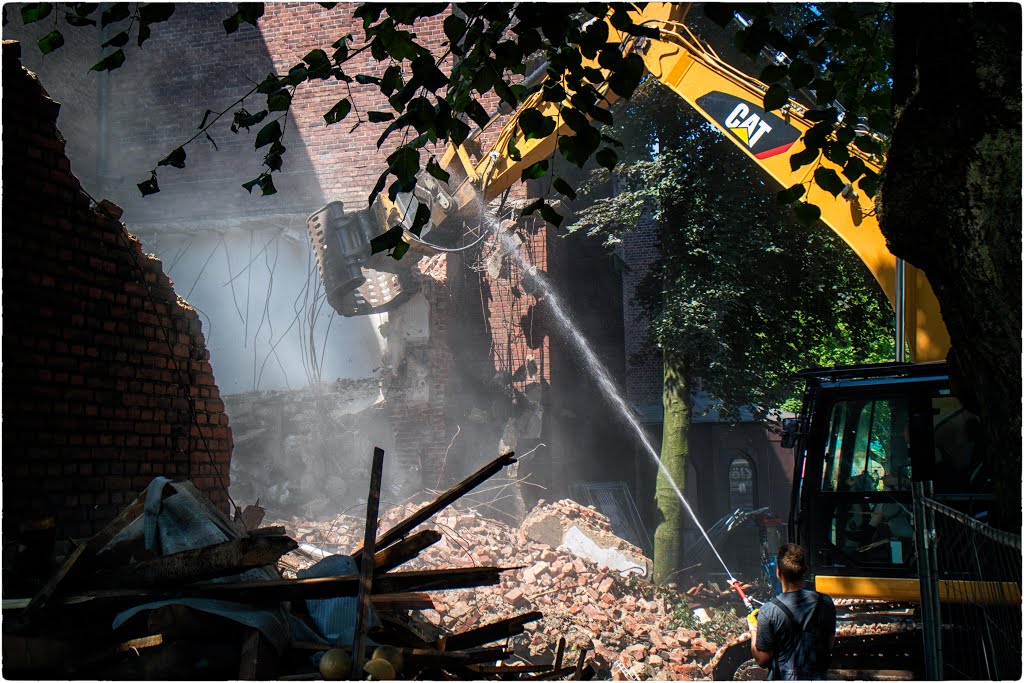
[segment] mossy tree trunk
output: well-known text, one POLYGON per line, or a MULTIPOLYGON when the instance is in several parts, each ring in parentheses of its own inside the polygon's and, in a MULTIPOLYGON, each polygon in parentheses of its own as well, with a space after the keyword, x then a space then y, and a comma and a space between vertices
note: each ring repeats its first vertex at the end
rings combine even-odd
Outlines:
POLYGON ((681 492, 685 492, 685 480, 688 450, 688 436, 691 412, 690 399, 683 366, 679 360, 666 354, 664 358, 663 408, 664 416, 661 458, 664 470, 659 469, 656 487, 656 500, 661 519, 655 532, 654 543, 654 578, 656 582, 664 582, 684 566, 683 527, 687 513, 676 492, 665 476, 665 469, 681 492))

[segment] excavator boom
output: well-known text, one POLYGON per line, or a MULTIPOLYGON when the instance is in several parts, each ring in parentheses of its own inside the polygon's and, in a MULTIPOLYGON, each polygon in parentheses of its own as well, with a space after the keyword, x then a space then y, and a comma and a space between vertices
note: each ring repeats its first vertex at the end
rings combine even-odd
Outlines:
MULTIPOLYGON (((805 148, 799 139, 815 124, 806 118, 804 106, 792 101, 778 111, 766 112, 762 105, 767 86, 725 63, 684 24, 689 5, 673 3, 650 3, 633 16, 635 23, 657 27, 661 36, 656 39, 638 39, 609 28, 610 37, 642 57, 647 71, 699 112, 783 188, 804 185, 806 201, 820 207, 822 221, 838 234, 867 266, 895 309, 899 298, 896 257, 888 250, 874 211, 873 202, 850 187, 841 196, 833 196, 813 182, 814 171, 821 167, 840 173, 843 169, 822 156, 813 163, 793 171, 790 158, 805 148)), ((449 146, 440 164, 464 180, 452 193, 459 208, 478 201, 488 202, 519 181, 524 168, 553 154, 559 136, 574 134, 568 123, 559 116, 560 103, 544 101, 539 91, 528 98, 506 122, 488 151, 475 162, 463 146, 449 146), (519 115, 532 108, 556 120, 555 130, 546 137, 528 139, 518 125, 519 115), (514 161, 507 152, 510 143, 520 151, 520 159, 514 161)), ((950 341, 934 294, 923 273, 907 264, 904 282, 905 334, 914 361, 944 360, 950 341)), ((881 169, 879 162, 850 143, 848 152, 877 174, 881 169)), ((618 98, 605 84, 601 89, 606 107, 618 98)), ((595 61, 587 65, 600 69, 595 61)))

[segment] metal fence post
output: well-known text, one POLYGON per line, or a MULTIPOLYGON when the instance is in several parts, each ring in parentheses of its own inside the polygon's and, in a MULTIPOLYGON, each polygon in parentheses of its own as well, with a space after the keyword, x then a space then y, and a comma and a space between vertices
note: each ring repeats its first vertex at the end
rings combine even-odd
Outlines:
POLYGON ((931 482, 914 481, 912 487, 916 554, 918 559, 920 595, 922 608, 925 672, 927 680, 943 680, 942 653, 942 632, 941 609, 939 600, 937 559, 935 549, 935 528, 933 516, 926 508, 923 501, 927 494, 931 492, 931 482))

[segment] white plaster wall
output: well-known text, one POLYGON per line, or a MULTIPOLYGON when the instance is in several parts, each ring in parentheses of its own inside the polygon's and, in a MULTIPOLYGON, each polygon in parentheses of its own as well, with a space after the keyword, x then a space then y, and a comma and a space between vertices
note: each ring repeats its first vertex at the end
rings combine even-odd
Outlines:
POLYGON ((163 261, 165 272, 173 279, 177 293, 199 310, 215 376, 222 394, 227 395, 256 390, 295 389, 307 386, 313 380, 359 379, 375 376, 380 365, 380 344, 370 316, 344 318, 327 304, 303 224, 296 225, 240 227, 224 230, 199 230, 184 234, 159 230, 151 234, 139 233, 146 251, 154 253, 163 261))

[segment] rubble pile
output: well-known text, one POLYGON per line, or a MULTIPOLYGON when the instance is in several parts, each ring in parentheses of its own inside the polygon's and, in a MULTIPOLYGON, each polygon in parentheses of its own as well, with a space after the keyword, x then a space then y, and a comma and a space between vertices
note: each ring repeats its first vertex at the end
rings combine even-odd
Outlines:
MULTIPOLYGON (((688 594, 654 586, 649 580, 650 562, 639 549, 615 536, 607 516, 568 499, 551 503, 540 502, 518 528, 485 517, 470 508, 447 509, 425 526, 439 532, 442 538, 405 565, 411 569, 500 565, 522 567, 502 574, 500 584, 431 594, 434 608, 411 612, 409 619, 453 633, 466 631, 486 622, 537 609, 544 617, 523 627, 527 630, 510 643, 519 659, 534 664, 555 662, 562 638, 566 657, 585 648, 587 660, 601 678, 683 679, 706 678, 711 674, 710 663, 721 646, 746 635, 743 620, 728 610, 738 599, 734 593, 705 583, 693 587, 688 594), (578 555, 564 543, 574 528, 604 552, 601 559, 620 557, 633 564, 632 570, 614 570, 603 563, 578 555), (701 625, 692 610, 702 607, 719 617, 701 625)), ((271 522, 284 525, 294 538, 308 547, 282 557, 282 569, 296 571, 311 562, 309 544, 347 552, 359 544, 361 520, 343 515, 321 522, 293 518, 271 522)), ((382 530, 409 513, 401 507, 382 515, 382 530)))

